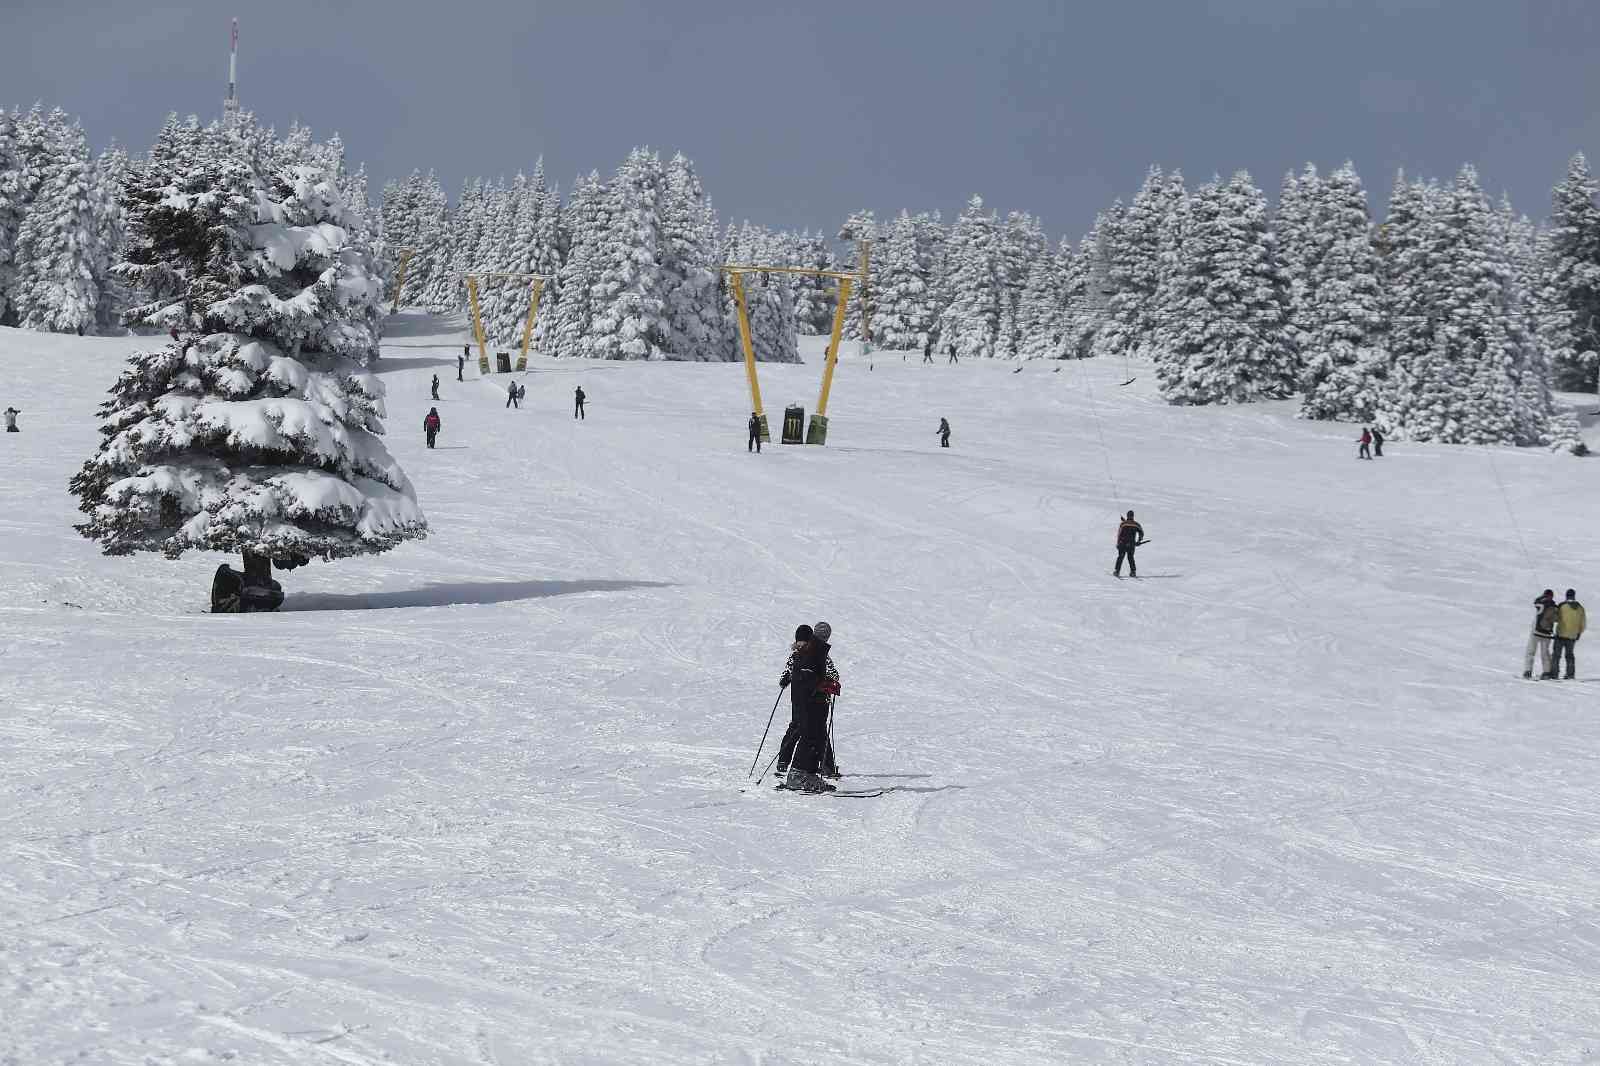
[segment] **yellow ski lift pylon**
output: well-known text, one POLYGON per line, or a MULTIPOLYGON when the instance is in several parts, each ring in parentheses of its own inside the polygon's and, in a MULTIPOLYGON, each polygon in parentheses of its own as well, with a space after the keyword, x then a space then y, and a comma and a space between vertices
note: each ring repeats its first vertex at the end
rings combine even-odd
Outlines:
POLYGON ((552 279, 553 275, 543 274, 479 271, 462 274, 467 289, 473 329, 473 336, 479 348, 480 356, 479 366, 481 374, 488 375, 491 371, 479 300, 479 279, 501 279, 524 280, 530 283, 528 313, 523 333, 520 353, 514 369, 518 372, 525 371, 538 307, 545 282, 552 279))
POLYGON ((825 363, 819 399, 806 439, 806 443, 825 444, 827 429, 827 407, 846 312, 853 285, 864 280, 863 274, 797 267, 754 264, 727 264, 721 268, 729 277, 737 311, 740 336, 751 399, 751 409, 758 419, 760 436, 763 441, 770 441, 768 423, 763 408, 749 323, 747 302, 743 282, 744 274, 782 274, 832 278, 838 281, 837 301, 825 363))
POLYGON ((399 255, 393 289, 393 299, 391 307, 391 314, 397 313, 402 293, 408 266, 414 255, 414 249, 408 248, 398 249, 399 255))

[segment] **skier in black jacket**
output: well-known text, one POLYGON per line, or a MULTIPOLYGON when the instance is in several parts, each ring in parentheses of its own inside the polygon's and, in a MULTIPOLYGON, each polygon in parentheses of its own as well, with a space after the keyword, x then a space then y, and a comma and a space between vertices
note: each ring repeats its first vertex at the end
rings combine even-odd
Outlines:
POLYGON ((1142 526, 1134 519, 1134 513, 1131 509, 1119 524, 1116 537, 1117 557, 1114 569, 1114 575, 1119 577, 1122 564, 1125 558, 1128 564, 1130 577, 1137 577, 1135 558, 1135 549, 1145 540, 1142 526))
POLYGON ((440 383, 438 375, 433 374, 431 384, 431 398, 436 401, 440 399, 439 394, 439 387, 440 383))
MULTIPOLYGON (((777 774, 780 779, 786 775, 804 727, 802 718, 792 713, 789 725, 781 742, 776 762, 777 774)), ((819 685, 818 698, 823 701, 824 721, 831 725, 832 697, 840 692, 839 676, 830 656, 825 663, 822 681, 819 685)), ((814 627, 802 625, 796 629, 795 642, 789 661, 780 680, 780 687, 789 684, 794 670, 795 658, 808 642, 814 639, 814 627)), ((822 776, 835 778, 839 776, 829 728, 820 771, 822 776)), ((831 627, 823 621, 816 628, 831 636, 831 627)))
POLYGON ((748 424, 748 432, 747 451, 761 452, 760 420, 758 415, 753 412, 750 417, 748 424))
POLYGON ((827 753, 827 708, 823 683, 826 679, 830 647, 826 638, 832 634, 826 623, 820 623, 813 629, 811 639, 797 641, 780 684, 790 687, 792 719, 799 723, 799 737, 793 748, 792 762, 780 787, 811 793, 832 792, 835 787, 823 780, 819 773, 827 753))

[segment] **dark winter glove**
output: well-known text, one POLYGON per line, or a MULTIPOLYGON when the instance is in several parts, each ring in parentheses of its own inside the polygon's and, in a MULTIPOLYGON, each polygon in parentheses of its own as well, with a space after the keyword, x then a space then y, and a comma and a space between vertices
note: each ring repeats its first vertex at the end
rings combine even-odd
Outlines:
POLYGON ((780 684, 780 689, 785 688, 790 684, 790 677, 788 673, 786 673, 781 676, 779 684, 780 684))

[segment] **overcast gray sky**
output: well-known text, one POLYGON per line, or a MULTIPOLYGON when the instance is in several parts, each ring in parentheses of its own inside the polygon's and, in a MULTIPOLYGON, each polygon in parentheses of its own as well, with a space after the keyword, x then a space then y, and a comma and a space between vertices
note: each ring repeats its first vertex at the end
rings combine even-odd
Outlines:
POLYGON ((240 90, 243 105, 282 129, 293 118, 344 137, 352 161, 365 161, 376 182, 432 166, 454 195, 463 176, 512 174, 544 155, 549 176, 567 188, 578 171, 611 170, 635 143, 691 155, 725 218, 834 230, 851 210, 941 209, 950 219, 974 191, 996 208, 1034 211, 1054 234, 1080 235, 1100 207, 1136 188, 1150 163, 1181 167, 1192 183, 1245 166, 1273 195, 1285 170, 1311 160, 1326 169, 1352 158, 1380 206, 1396 169, 1448 178, 1465 161, 1476 163, 1491 194, 1508 191, 1519 208, 1539 218, 1571 152, 1600 150, 1600 0, 1355 0, 1346 3, 1263 0, 942 3, 937 0, 561 0, 435 0, 429 3, 296 0, 233 4, 184 0, 0 0, 0 103, 47 102, 80 116, 96 146, 113 139, 142 151, 168 111, 216 116, 225 84, 228 18, 241 17, 240 90))

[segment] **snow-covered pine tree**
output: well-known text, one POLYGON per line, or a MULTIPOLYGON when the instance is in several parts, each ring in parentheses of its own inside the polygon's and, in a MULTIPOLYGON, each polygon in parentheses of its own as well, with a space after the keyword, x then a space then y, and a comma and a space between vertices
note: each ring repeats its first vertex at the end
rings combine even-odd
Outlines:
MULTIPOLYGON (((794 277, 795 312, 800 332, 807 335, 830 335, 838 288, 837 281, 826 277, 802 276, 794 277)), ((837 264, 832 249, 823 234, 806 231, 800 235, 797 242, 797 257, 795 265, 822 271, 837 271, 841 269, 837 264)))
POLYGON ((1226 184, 1216 178, 1190 197, 1187 234, 1183 244, 1183 269, 1176 295, 1182 302, 1184 317, 1171 334, 1173 351, 1156 366, 1162 396, 1174 404, 1242 403, 1286 397, 1293 389, 1294 366, 1286 331, 1281 278, 1273 258, 1264 197, 1245 171, 1238 171, 1226 184))
POLYGON ((1597 188, 1582 152, 1571 158, 1565 178, 1553 188, 1540 332, 1542 340, 1553 361, 1556 385, 1564 390, 1595 392, 1600 368, 1600 208, 1595 201, 1597 188))
POLYGON ((642 359, 665 358, 672 333, 664 298, 665 282, 661 262, 661 205, 665 192, 665 174, 658 155, 636 147, 617 171, 612 183, 612 212, 603 241, 600 270, 593 291, 593 310, 589 328, 588 355, 608 359, 642 359))
POLYGON ((1068 357, 1069 320, 1066 288, 1073 271, 1073 254, 1070 240, 1063 238, 1054 254, 1037 258, 1025 285, 1019 315, 1024 328, 1018 356, 1025 359, 1059 359, 1068 357))
POLYGON ((680 153, 675 155, 667 166, 665 191, 661 208, 661 264, 666 317, 669 328, 667 351, 672 359, 698 361, 724 361, 731 358, 733 347, 719 293, 720 266, 715 213, 705 194, 692 162, 680 153))
POLYGON ((450 224, 448 196, 431 170, 422 183, 422 194, 417 201, 413 242, 414 255, 408 268, 400 305, 429 305, 437 274, 448 275, 452 255, 449 244, 450 224))
POLYGON ((103 254, 97 260, 102 271, 95 281, 100 293, 97 310, 96 332, 105 332, 116 325, 122 312, 133 301, 129 289, 112 271, 114 264, 124 256, 126 240, 126 223, 122 207, 123 187, 129 178, 130 164, 126 151, 114 145, 96 159, 93 174, 93 207, 98 226, 100 246, 103 254))
POLYGON ((1165 192, 1166 212, 1159 234, 1156 273, 1156 290, 1151 300, 1149 316, 1150 339, 1146 347, 1157 363, 1172 359, 1173 337, 1184 315, 1182 286, 1183 268, 1183 248, 1189 225, 1189 198, 1181 171, 1175 169, 1167 175, 1165 192))
POLYGON ((1117 357, 1147 353, 1154 340, 1156 325, 1156 291, 1159 285, 1162 238, 1176 205, 1170 185, 1159 166, 1152 166, 1125 215, 1118 219, 1106 260, 1109 295, 1104 316, 1096 338, 1096 354, 1117 357))
POLYGON ((12 297, 18 322, 23 328, 40 331, 81 333, 94 330, 100 321, 100 288, 109 268, 101 218, 97 217, 97 187, 83 130, 58 109, 49 116, 44 147, 34 165, 39 175, 33 200, 18 231, 15 256, 17 266, 12 297))
POLYGON ((1391 188, 1387 216, 1374 241, 1379 257, 1380 281, 1385 303, 1387 369, 1378 420, 1398 435, 1423 400, 1421 392, 1424 382, 1438 379, 1426 365, 1433 356, 1436 272, 1443 237, 1438 228, 1438 189, 1424 182, 1408 180, 1400 170, 1391 188))
POLYGON ((1001 316, 1001 277, 999 261, 999 223, 994 211, 986 211, 981 197, 974 194, 955 224, 948 245, 948 303, 941 315, 939 331, 941 348, 948 349, 952 344, 958 357, 989 357, 993 355, 1001 316))
POLYGON ((1426 188, 1391 202, 1391 257, 1401 251, 1408 273, 1426 267, 1425 280, 1406 276, 1405 312, 1390 317, 1393 356, 1390 424, 1400 437, 1449 443, 1511 443, 1517 438, 1515 366, 1522 360, 1515 311, 1506 305, 1510 271, 1497 243, 1492 215, 1471 166, 1464 167, 1450 191, 1426 188), (1416 215, 1417 226, 1392 227, 1398 212, 1416 215))
POLYGON ((1037 219, 1024 212, 1011 212, 999 233, 999 252, 998 269, 1000 277, 1001 307, 994 355, 999 358, 1016 358, 1027 329, 1020 319, 1022 296, 1035 263, 1050 256, 1048 242, 1037 219))
MULTIPOLYGON (((365 367, 377 354, 382 286, 348 240, 349 216, 336 183, 317 167, 298 165, 263 173, 247 142, 254 123, 247 114, 235 123, 206 127, 202 151, 182 161, 175 175, 179 186, 155 202, 136 186, 129 207, 134 251, 169 263, 162 277, 183 280, 182 290, 146 308, 148 324, 187 321, 199 336, 132 357, 101 410, 103 442, 70 483, 87 520, 77 529, 111 555, 158 550, 172 559, 191 549, 242 553, 246 586, 271 587, 271 566, 385 551, 428 530, 407 477, 381 443, 384 385, 365 367)), ((270 592, 250 598, 275 606, 270 592)), ((143 262, 133 272, 156 273, 143 262)))
POLYGON ((1515 401, 1516 439, 1523 444, 1539 444, 1580 454, 1587 454, 1576 416, 1558 405, 1553 395, 1551 358, 1539 331, 1544 304, 1543 276, 1547 238, 1530 219, 1515 212, 1508 197, 1503 196, 1496 214, 1496 238, 1507 261, 1510 286, 1506 301, 1513 310, 1513 323, 1519 357, 1515 372, 1515 401))
POLYGON ((916 224, 908 212, 902 211, 899 217, 887 227, 887 235, 875 254, 876 265, 877 311, 874 317, 875 342, 878 347, 896 350, 912 350, 921 348, 931 333, 935 311, 927 268, 921 257, 916 224))
POLYGON ((541 345, 557 357, 582 357, 588 355, 587 338, 593 313, 594 291, 604 265, 611 210, 611 190, 595 171, 585 178, 581 177, 575 182, 573 194, 563 215, 567 253, 558 275, 559 298, 551 314, 549 327, 541 345))
POLYGON ((1314 213, 1317 236, 1314 256, 1296 252, 1306 264, 1299 283, 1296 330, 1303 347, 1300 418, 1367 422, 1376 418, 1384 389, 1387 358, 1383 350, 1384 310, 1365 191, 1352 163, 1347 162, 1324 181, 1317 180, 1318 203, 1314 213))
POLYGON ((16 267, 14 256, 17 236, 23 215, 22 194, 22 160, 16 145, 15 116, 0 107, 0 325, 12 321, 9 313, 11 293, 13 289, 16 267))
POLYGON ((1298 177, 1291 171, 1285 175, 1272 225, 1277 260, 1284 278, 1289 334, 1302 372, 1312 353, 1309 347, 1317 327, 1311 311, 1316 299, 1311 291, 1319 260, 1326 249, 1326 236, 1322 225, 1328 194, 1325 183, 1313 163, 1308 162, 1298 177))
MULTIPOLYGON (((757 360, 773 362, 799 362, 797 342, 798 326, 794 316, 794 300, 788 285, 790 277, 778 274, 749 273, 742 276, 752 344, 757 360)), ((729 262, 750 264, 769 263, 782 252, 778 247, 780 236, 753 226, 748 221, 735 230, 731 225, 725 241, 726 256, 729 262)), ((738 342, 737 310, 730 286, 724 286, 724 311, 735 346, 738 342)))
MULTIPOLYGON (((842 334, 847 338, 858 340, 862 338, 863 312, 867 315, 869 323, 875 322, 877 311, 878 257, 882 251, 884 234, 871 209, 853 213, 838 230, 837 239, 850 243, 851 271, 858 269, 861 241, 870 241, 869 270, 866 284, 857 283, 851 297, 842 334)), ((871 343, 878 344, 875 334, 871 343)))

